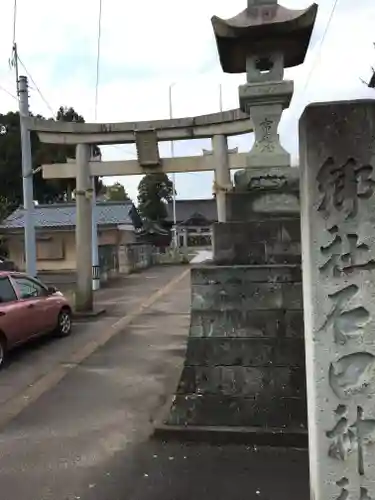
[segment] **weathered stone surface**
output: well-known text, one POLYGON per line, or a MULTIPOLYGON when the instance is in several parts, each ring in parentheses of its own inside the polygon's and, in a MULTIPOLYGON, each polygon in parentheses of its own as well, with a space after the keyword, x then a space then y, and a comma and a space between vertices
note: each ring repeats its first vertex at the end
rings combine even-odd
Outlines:
POLYGON ((304 366, 304 345, 302 339, 284 339, 279 342, 277 340, 261 338, 217 338, 213 339, 201 337, 203 338, 189 338, 186 357, 186 365, 207 366, 266 366, 304 366))
POLYGON ((375 499, 375 248, 375 100, 319 104, 308 106, 300 122, 300 157, 303 161, 301 168, 302 230, 308 402, 312 498, 319 500, 352 499, 366 500, 375 499))
MULTIPOLYGON (((295 185, 291 186, 286 183, 284 188, 271 188, 268 190, 262 188, 258 188, 247 191, 241 191, 227 192, 226 197, 227 221, 238 222, 260 221, 281 218, 299 219, 300 214, 299 189, 295 185)), ((289 170, 295 170, 299 170, 290 168, 289 170)), ((272 176, 269 181, 272 182, 272 176)))
POLYGON ((252 192, 248 193, 238 192, 227 193, 226 201, 227 213, 227 220, 235 222, 243 221, 262 220, 272 219, 277 216, 285 218, 299 218, 299 193, 267 193, 261 192, 252 192))
POLYGON ((249 243, 256 243, 262 241, 275 243, 276 242, 287 243, 300 241, 301 237, 300 226, 300 218, 276 218, 270 220, 262 221, 258 220, 245 222, 243 221, 223 223, 215 223, 213 227, 216 234, 220 236, 222 235, 226 235, 234 237, 238 235, 242 236, 249 243))
POLYGON ((269 310, 280 309, 299 310, 303 308, 302 303, 302 287, 301 283, 249 283, 245 285, 194 285, 192 288, 192 309, 199 310, 218 310, 220 311, 238 309, 236 310, 269 310))
POLYGON ((305 378, 304 367, 254 367, 232 366, 201 367, 185 366, 180 385, 177 392, 184 394, 209 394, 214 395, 256 397, 266 392, 271 397, 289 397, 304 396, 305 392, 305 378))
POLYGON ((191 281, 192 285, 203 285, 224 284, 242 285, 249 282, 253 283, 262 282, 278 283, 287 282, 302 282, 301 266, 297 265, 275 265, 253 266, 248 265, 230 266, 204 265, 206 266, 195 266, 191 271, 191 281))
POLYGON ((192 299, 191 322, 185 364, 171 412, 167 421, 168 425, 249 427, 254 428, 272 426, 287 433, 306 424, 306 411, 304 365, 305 361, 304 350, 301 277, 300 266, 228 266, 206 265, 192 269, 192 299))
POLYGON ((293 220, 281 220, 249 222, 249 223, 240 222, 220 223, 214 224, 213 229, 213 259, 216 264, 223 265, 255 265, 278 264, 300 264, 301 260, 300 235, 300 222, 297 218, 293 220))
POLYGON ((289 311, 282 310, 254 311, 242 311, 236 310, 216 311, 200 311, 192 310, 191 315, 191 323, 189 336, 194 337, 206 337, 213 338, 217 337, 244 338, 256 338, 261 337, 276 338, 303 338, 304 333, 303 320, 303 310, 289 311))
POLYGON ((304 326, 303 309, 300 310, 292 311, 293 310, 285 311, 285 333, 287 337, 300 337, 304 338, 304 326))
POLYGON ((267 397, 251 398, 210 395, 190 394, 192 395, 177 395, 175 399, 167 422, 172 425, 184 425, 225 426, 230 422, 232 426, 255 427, 294 428, 304 428, 306 424, 306 402, 304 398, 277 398, 267 397))
POLYGON ((287 167, 269 168, 271 167, 255 168, 249 169, 236 172, 235 178, 240 177, 244 180, 246 177, 246 188, 238 186, 236 182, 236 194, 255 192, 264 191, 262 192, 285 193, 299 193, 299 172, 298 168, 293 168, 287 167))

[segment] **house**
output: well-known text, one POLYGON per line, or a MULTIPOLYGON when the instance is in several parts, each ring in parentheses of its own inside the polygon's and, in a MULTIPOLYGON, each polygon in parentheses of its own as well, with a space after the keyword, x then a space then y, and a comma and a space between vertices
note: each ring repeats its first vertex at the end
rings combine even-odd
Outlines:
MULTIPOLYGON (((217 222, 217 204, 215 198, 210 199, 186 200, 176 200, 176 224, 177 240, 180 247, 205 246, 210 246, 212 242, 212 234, 211 227, 214 222, 217 222)), ((169 203, 167 207, 167 222, 173 225, 174 220, 173 213, 173 203, 169 203)))
MULTIPOLYGON (((39 273, 48 272, 58 273, 76 271, 76 245, 75 241, 76 207, 74 203, 58 203, 47 205, 35 205, 33 216, 36 232, 37 269, 39 273)), ((129 213, 134 207, 131 201, 111 202, 97 202, 94 210, 98 233, 98 239, 99 261, 102 268, 117 270, 121 267, 121 257, 126 244, 135 242, 135 233, 133 224, 129 213)), ((0 224, 0 230, 8 249, 9 257, 21 271, 25 269, 24 239, 25 212, 23 208, 19 208, 0 224)))

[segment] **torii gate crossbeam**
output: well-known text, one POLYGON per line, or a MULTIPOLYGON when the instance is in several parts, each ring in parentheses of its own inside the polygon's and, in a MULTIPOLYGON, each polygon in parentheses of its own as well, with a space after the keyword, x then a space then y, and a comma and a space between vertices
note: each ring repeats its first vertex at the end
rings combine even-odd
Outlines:
POLYGON ((228 151, 227 136, 239 135, 252 132, 253 128, 249 116, 238 109, 215 114, 177 119, 121 123, 99 124, 60 122, 30 118, 25 119, 28 128, 37 132, 41 142, 57 144, 75 144, 77 148, 76 161, 63 164, 43 165, 43 178, 67 178, 76 177, 76 196, 77 214, 76 235, 77 257, 77 279, 76 310, 84 312, 93 310, 92 273, 92 227, 91 180, 92 176, 127 175, 140 175, 150 172, 162 171, 168 173, 172 172, 215 171, 215 182, 217 194, 218 214, 219 221, 226 221, 224 192, 231 187, 230 169, 240 169, 246 166, 246 154, 234 154, 228 151), (159 159, 158 142, 193 139, 212 138, 213 154, 191 157, 159 159), (137 143, 138 160, 111 162, 90 162, 90 145, 126 144, 137 143))

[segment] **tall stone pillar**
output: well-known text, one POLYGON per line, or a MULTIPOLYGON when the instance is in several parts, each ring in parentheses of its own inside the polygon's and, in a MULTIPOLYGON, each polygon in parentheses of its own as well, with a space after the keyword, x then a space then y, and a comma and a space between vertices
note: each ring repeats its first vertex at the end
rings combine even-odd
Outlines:
POLYGON ((92 311, 93 307, 92 274, 92 184, 89 167, 90 151, 89 146, 84 144, 78 144, 76 151, 77 174, 76 177, 76 246, 77 278, 76 301, 76 310, 79 312, 87 312, 92 311))
POLYGON ((305 111, 300 123, 301 200, 304 312, 305 327, 311 479, 312 498, 316 500, 369 500, 375 498, 375 227, 375 101, 360 101, 311 105, 305 111))
POLYGON ((227 218, 226 211, 226 205, 225 192, 232 188, 230 173, 228 153, 227 140, 226 136, 222 135, 217 135, 212 137, 212 144, 213 154, 215 161, 215 175, 216 197, 218 217, 218 222, 226 222, 227 218))

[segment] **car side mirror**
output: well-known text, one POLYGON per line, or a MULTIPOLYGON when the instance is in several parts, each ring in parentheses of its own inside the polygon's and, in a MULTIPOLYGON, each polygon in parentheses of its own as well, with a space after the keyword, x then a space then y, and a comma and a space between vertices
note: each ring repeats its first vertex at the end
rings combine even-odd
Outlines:
POLYGON ((53 286, 49 286, 48 289, 48 294, 51 295, 52 295, 57 292, 57 288, 53 286))

